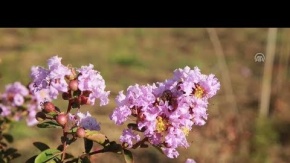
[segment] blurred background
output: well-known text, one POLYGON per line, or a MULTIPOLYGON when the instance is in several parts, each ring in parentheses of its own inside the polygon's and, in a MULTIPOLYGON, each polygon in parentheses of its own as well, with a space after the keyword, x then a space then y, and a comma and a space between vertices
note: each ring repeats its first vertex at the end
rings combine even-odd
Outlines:
MULTIPOLYGON (((110 102, 107 106, 99 107, 97 102, 95 106, 86 106, 81 109, 91 111, 101 124, 101 131, 108 136, 110 140, 118 140, 122 130, 127 125, 117 126, 108 118, 115 106, 114 100, 119 91, 126 90, 128 86, 135 84, 149 84, 171 78, 174 70, 180 68, 198 66, 204 74, 214 73, 221 83, 221 90, 210 100, 208 110, 209 116, 206 125, 199 127, 194 127, 187 138, 191 145, 188 149, 179 148, 180 156, 176 159, 170 159, 163 155, 153 148, 145 150, 133 150, 136 163, 166 162, 170 163, 183 162, 188 158, 192 158, 199 163, 218 162, 276 162, 282 163, 290 162, 290 88, 289 77, 290 29, 279 28, 271 34, 267 28, 220 28, 216 29, 194 28, 122 28, 118 29, 110 28, 106 29, 98 28, 31 28, 8 28, 0 28, 0 92, 4 91, 7 84, 17 81, 27 84, 30 80, 30 68, 34 65, 46 66, 47 59, 55 55, 61 56, 63 65, 72 64, 75 68, 84 65, 93 64, 96 70, 100 71, 106 83, 106 90, 111 91, 110 102), (264 60, 256 61, 255 56, 258 52, 265 55, 264 60), (265 103, 264 107, 260 107, 261 100, 265 103), (269 69, 264 70, 266 64, 269 69)), ((15 139, 12 146, 20 150, 23 155, 11 162, 21 163, 39 152, 33 145, 33 141, 41 141, 53 148, 57 147, 60 142, 58 135, 62 134, 56 129, 40 129, 36 127, 27 127, 25 120, 12 124, 11 132, 15 139)), ((94 156, 98 162, 124 162, 122 156, 110 153, 105 153, 94 156)), ((83 142, 80 140, 67 149, 73 154, 78 155, 84 151, 83 142)), ((67 104, 55 99, 55 104, 61 108, 65 108, 67 104)), ((96 144, 94 148, 99 148, 96 144)))

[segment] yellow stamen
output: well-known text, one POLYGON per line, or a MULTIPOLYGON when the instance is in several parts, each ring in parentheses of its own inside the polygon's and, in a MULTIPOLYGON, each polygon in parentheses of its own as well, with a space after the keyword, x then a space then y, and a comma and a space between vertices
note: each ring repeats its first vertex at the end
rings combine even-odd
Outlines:
POLYGON ((194 94, 197 98, 202 98, 205 92, 205 91, 201 86, 197 85, 195 89, 194 94))
POLYGON ((160 133, 166 130, 167 128, 167 124, 168 124, 166 120, 159 116, 158 115, 156 122, 157 120, 156 125, 156 129, 158 133, 160 133))
POLYGON ((186 135, 184 136, 188 136, 189 132, 189 128, 187 127, 183 127, 181 128, 182 132, 186 135))
POLYGON ((40 90, 40 95, 42 98, 46 98, 46 94, 47 95, 45 91, 44 90, 40 90))

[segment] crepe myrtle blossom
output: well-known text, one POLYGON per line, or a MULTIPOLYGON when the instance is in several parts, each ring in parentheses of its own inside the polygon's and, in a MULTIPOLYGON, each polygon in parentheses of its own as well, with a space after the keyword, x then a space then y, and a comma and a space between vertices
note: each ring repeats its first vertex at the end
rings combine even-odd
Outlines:
POLYGON ((19 106, 23 105, 24 101, 24 97, 28 95, 29 93, 28 89, 23 85, 19 82, 14 82, 14 83, 6 85, 5 87, 5 91, 2 95, 2 99, 7 103, 8 103, 12 106, 19 106))
POLYGON ((28 107, 28 114, 26 118, 26 122, 28 126, 32 126, 37 124, 38 122, 35 116, 39 109, 38 110, 37 105, 33 104, 29 104, 28 107))
POLYGON ((30 93, 30 100, 28 105, 27 103, 27 108, 28 114, 26 118, 27 125, 30 126, 36 125, 38 122, 36 118, 35 117, 36 113, 42 109, 42 104, 45 102, 53 101, 52 100, 49 94, 49 90, 48 89, 44 89, 37 91, 33 91, 34 87, 33 88, 33 83, 30 83, 28 87, 29 87, 30 93))
POLYGON ((26 118, 27 125, 30 126, 37 124, 38 122, 35 117, 36 113, 41 110, 41 103, 45 101, 51 101, 50 97, 48 94, 48 90, 46 89, 36 92, 30 91, 33 87, 31 83, 28 87, 30 89, 28 89, 23 85, 19 82, 14 82, 16 83, 8 84, 5 91, 2 95, 1 98, 1 102, 0 106, 1 110, 1 116, 9 116, 13 119, 17 121, 18 121, 23 118, 26 118), (20 108, 22 109, 17 109, 20 108))
MULTIPOLYGON (((179 147, 189 147, 186 137, 189 133, 194 125, 205 125, 207 118, 207 112, 208 100, 215 95, 220 88, 220 84, 217 78, 213 74, 207 75, 202 74, 198 68, 190 69, 188 66, 183 69, 176 69, 172 78, 167 80, 149 85, 141 86, 139 85, 129 86, 125 95, 122 90, 116 98, 117 106, 109 118, 117 124, 121 126, 131 115, 130 121, 135 122, 137 129, 144 137, 148 138, 149 143, 161 148, 164 153, 170 158, 178 157, 179 153, 176 149, 179 147)), ((129 144, 128 148, 132 147, 132 140, 134 137, 136 131, 127 130, 123 132, 120 138, 121 142, 129 144)))
POLYGON ((11 114, 11 108, 8 106, 4 105, 0 103, 0 115, 4 117, 5 117, 11 114))
POLYGON ((95 130, 99 131, 100 130, 100 126, 98 122, 97 122, 95 118, 94 119, 88 111, 86 114, 84 114, 80 112, 77 113, 78 118, 77 123, 78 126, 83 128, 86 129, 91 130, 95 130))
POLYGON ((105 82, 103 78, 98 71, 94 70, 92 64, 75 69, 76 68, 69 67, 62 65, 60 57, 54 56, 48 60, 48 69, 39 66, 35 66, 31 68, 31 77, 33 80, 34 91, 38 91, 44 89, 48 89, 50 95, 52 99, 56 99, 59 93, 67 93, 69 90, 69 83, 74 81, 73 87, 73 91, 79 89, 85 97, 86 101, 86 104, 94 105, 96 99, 100 99, 100 106, 108 104, 109 98, 108 100, 109 91, 105 91, 105 86, 106 88, 105 82))
POLYGON ((48 102, 52 101, 52 99, 50 95, 49 94, 49 89, 44 89, 37 91, 33 91, 34 89, 34 84, 32 83, 30 83, 28 87, 29 87, 30 92, 32 100, 31 98, 31 100, 33 103, 37 108, 37 110, 41 110, 42 109, 42 105, 44 102, 48 102))
POLYGON ((59 93, 62 92, 67 92, 68 90, 68 85, 65 79, 65 75, 66 77, 72 73, 70 69, 66 66, 62 65, 61 60, 63 58, 61 58, 57 56, 54 56, 49 59, 48 60, 48 69, 38 66, 33 66, 31 69, 31 77, 33 81, 35 89, 35 91, 38 91, 43 89, 47 89, 49 90, 49 94, 51 98, 56 99, 59 93))
POLYGON ((8 117, 8 116, 16 121, 19 121, 21 118, 23 114, 22 113, 23 109, 19 110, 17 108, 21 107, 19 106, 24 106, 26 96, 27 97, 29 93, 29 92, 27 88, 19 82, 14 82, 14 83, 6 85, 5 87, 5 91, 1 96, 1 100, 0 108, 1 116, 8 117))
POLYGON ((99 74, 101 73, 93 69, 94 66, 91 64, 87 65, 89 66, 82 66, 81 68, 77 69, 77 72, 79 72, 78 79, 78 88, 82 91, 89 91, 90 93, 88 97, 89 104, 94 105, 95 101, 96 98, 100 99, 100 106, 108 104, 108 96, 110 92, 104 90, 106 86, 103 77, 99 74))
POLYGON ((122 131, 124 132, 123 133, 120 138, 120 142, 125 143, 127 144, 129 148, 131 148, 133 144, 133 140, 139 141, 140 140, 140 136, 139 135, 134 133, 131 129, 126 129, 122 131))

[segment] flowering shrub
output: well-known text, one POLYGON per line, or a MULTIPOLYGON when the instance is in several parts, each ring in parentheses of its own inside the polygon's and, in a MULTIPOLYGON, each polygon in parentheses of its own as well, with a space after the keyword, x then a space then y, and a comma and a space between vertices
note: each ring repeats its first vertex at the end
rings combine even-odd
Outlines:
MULTIPOLYGON (((84 105, 89 105, 94 106, 97 99, 100 106, 107 105, 109 101, 108 97, 110 92, 105 90, 105 82, 99 71, 94 70, 92 64, 78 68, 62 65, 60 57, 54 56, 48 60, 48 68, 37 66, 31 67, 31 74, 32 82, 26 87, 18 82, 6 86, 6 90, 1 96, 0 111, 2 118, 9 120, 18 120, 25 117, 28 126, 36 125, 40 128, 57 128, 62 130, 59 147, 55 149, 49 148, 46 144, 38 142, 33 144, 43 151, 27 160, 27 162, 90 162, 90 156, 95 154, 107 152, 113 152, 124 155, 125 162, 133 162, 133 155, 129 150, 139 148, 145 148, 151 145, 163 152, 168 158, 175 158, 179 156, 177 149, 179 147, 189 147, 186 137, 194 125, 200 126, 205 124, 207 119, 207 112, 208 100, 215 95, 220 88, 220 83, 214 75, 203 75, 198 68, 191 69, 187 67, 175 70, 172 78, 164 81, 146 85, 140 85, 136 84, 128 87, 126 92, 120 91, 115 101, 117 106, 109 117, 115 124, 120 125, 124 124, 131 117, 126 129, 122 133, 119 140, 120 144, 115 141, 111 141, 101 131, 100 123, 88 112, 82 113, 80 108, 84 105), (75 157, 66 152, 68 147, 78 139, 84 139, 85 150, 83 154, 75 157), (59 108, 53 104, 52 100, 59 99, 60 94, 63 100, 67 101, 67 109, 59 108), (104 147, 100 150, 92 151, 93 143, 97 143, 104 147)), ((195 162, 191 159, 187 159, 186 162, 195 162)), ((0 154, 3 160, 3 148, 0 154)))
POLYGON ((203 75, 197 67, 192 71, 188 66, 183 69, 175 70, 173 78, 160 83, 152 84, 154 85, 138 86, 140 85, 129 86, 129 87, 125 96, 122 90, 116 98, 117 107, 110 117, 115 123, 119 125, 125 122, 129 116, 135 117, 134 123, 128 124, 128 129, 124 130, 120 138, 123 148, 136 148, 136 145, 133 146, 133 141, 140 141, 140 133, 144 137, 141 142, 143 143, 147 142, 161 149, 169 158, 173 158, 179 155, 176 148, 181 147, 188 147, 189 145, 186 138, 193 125, 204 125, 207 118, 207 111, 208 99, 215 95, 220 86, 220 84, 214 75, 203 75))

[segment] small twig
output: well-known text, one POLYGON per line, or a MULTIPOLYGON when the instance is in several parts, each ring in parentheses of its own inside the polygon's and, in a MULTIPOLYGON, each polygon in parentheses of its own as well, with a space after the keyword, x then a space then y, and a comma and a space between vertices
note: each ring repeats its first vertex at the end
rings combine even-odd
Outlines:
POLYGON ((139 141, 132 146, 132 149, 135 149, 139 147, 139 146, 147 141, 148 141, 148 137, 144 137, 141 141, 139 141))
POLYGON ((82 157, 89 156, 100 153, 110 152, 109 151, 107 148, 104 148, 102 149, 88 153, 84 154, 81 155, 80 158, 82 157))
POLYGON ((65 132, 66 128, 66 124, 63 128, 63 140, 64 138, 63 142, 63 146, 62 157, 62 161, 64 161, 65 157, 66 153, 65 155, 66 147, 66 145, 67 133, 65 132))
POLYGON ((70 112, 71 108, 71 100, 69 100, 68 106, 66 114, 68 114, 70 112))
MULTIPOLYGON (((65 158, 66 152, 65 153, 66 149, 67 145, 66 146, 67 138, 68 133, 66 132, 67 128, 67 124, 66 123, 63 127, 63 140, 64 138, 63 142, 62 161, 63 162, 65 158)), ((65 114, 68 114, 71 108, 71 103, 70 100, 68 104, 67 113, 65 114)))

